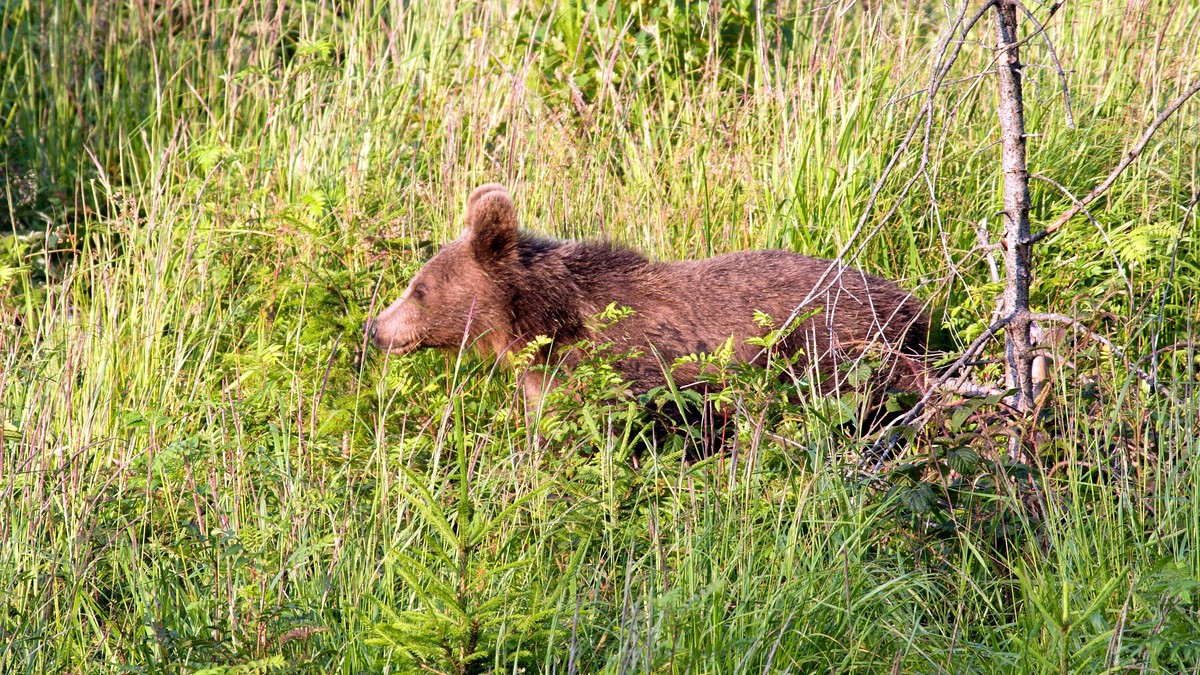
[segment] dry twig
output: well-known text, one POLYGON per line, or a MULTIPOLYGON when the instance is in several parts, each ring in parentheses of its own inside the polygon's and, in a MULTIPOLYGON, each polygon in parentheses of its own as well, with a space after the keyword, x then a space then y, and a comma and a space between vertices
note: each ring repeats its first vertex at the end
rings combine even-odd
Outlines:
POLYGON ((1142 369, 1119 348, 1104 336, 1092 330, 1077 320, 1066 315, 1053 313, 1034 313, 1029 317, 1034 321, 1042 321, 1067 325, 1100 343, 1125 362, 1126 366, 1144 381, 1178 406, 1181 402, 1176 398, 1171 390, 1159 382, 1155 376, 1142 369))
POLYGON ((1078 201, 1047 228, 1031 236, 1026 243, 1035 243, 1054 233, 1088 205, 1108 191, 1122 172, 1140 156, 1159 127, 1177 111, 1186 101, 1200 90, 1200 80, 1197 80, 1163 110, 1148 127, 1132 150, 1127 153, 1105 180, 1098 185, 1086 196, 1078 201))
POLYGON ((908 424, 919 415, 930 399, 958 374, 968 368, 970 363, 986 343, 1013 320, 1013 316, 1009 315, 993 323, 979 336, 973 341, 957 360, 947 367, 933 384, 929 386, 921 399, 897 422, 897 427, 908 424))
POLYGON ((969 368, 975 356, 989 340, 993 338, 1015 318, 1011 314, 992 324, 972 342, 957 360, 947 367, 933 384, 927 387, 924 394, 905 415, 887 425, 874 445, 869 455, 876 460, 883 461, 887 452, 891 450, 900 439, 900 431, 896 428, 910 425, 920 416, 929 402, 937 392, 946 391, 967 395, 979 394, 988 395, 995 393, 993 389, 968 383, 965 379, 954 377, 969 368))
MULTIPOLYGON (((1073 115, 1069 90, 1065 71, 1062 66, 1051 39, 1045 27, 1020 0, 1014 0, 1015 4, 1020 8, 1037 29, 1035 35, 1039 34, 1043 36, 1059 77, 1064 98, 1066 113, 1066 120, 1068 127, 1072 129, 1076 128, 1073 115)), ((1047 21, 1053 17, 1062 2, 1052 5, 1047 21)))
POLYGON ((1048 183, 1058 189, 1081 209, 1103 239, 1112 253, 1113 262, 1125 283, 1130 297, 1134 296, 1132 282, 1120 260, 1117 256, 1112 242, 1104 229, 1097 219, 1092 215, 1077 197, 1064 186, 1052 179, 1040 174, 1030 173, 1028 177, 1048 183))
MULTIPOLYGON (((814 285, 812 289, 780 326, 787 328, 796 320, 818 293, 829 287, 823 284, 836 269, 836 274, 830 284, 836 284, 846 270, 845 263, 846 256, 855 242, 861 235, 882 189, 900 159, 904 155, 926 117, 932 119, 935 100, 939 90, 961 52, 963 41, 953 39, 956 33, 964 37, 998 0, 987 0, 965 24, 963 22, 969 3, 965 1, 935 59, 935 68, 927 88, 928 94, 924 103, 902 141, 892 155, 873 187, 855 228, 836 257, 814 285)), ((928 160, 929 123, 926 123, 926 146, 923 151, 921 164, 910 180, 906 183, 897 196, 892 207, 876 226, 871 236, 882 227, 901 204, 911 187, 925 171, 928 160)), ((860 252, 865 242, 857 248, 860 252)), ((765 350, 759 353, 760 358, 765 350)))

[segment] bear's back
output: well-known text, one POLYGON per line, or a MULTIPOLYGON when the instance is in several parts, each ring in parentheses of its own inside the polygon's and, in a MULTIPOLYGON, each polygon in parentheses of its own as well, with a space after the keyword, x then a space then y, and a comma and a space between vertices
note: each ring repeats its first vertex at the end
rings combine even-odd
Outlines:
POLYGON ((810 357, 816 355, 822 370, 836 367, 840 354, 854 353, 875 344, 884 352, 922 353, 929 322, 919 302, 894 283, 833 262, 776 250, 736 252, 704 260, 650 264, 636 275, 610 285, 609 297, 598 298, 601 308, 610 302, 633 309, 635 313, 607 330, 603 336, 626 349, 641 349, 644 354, 623 364, 627 378, 637 380, 639 391, 663 383, 662 365, 687 354, 712 352, 733 335, 737 360, 751 362, 762 357, 762 348, 746 342, 747 338, 762 337, 770 329, 755 322, 756 311, 770 316, 776 327, 815 308, 816 312, 795 328, 780 349, 788 354, 802 351, 810 357))

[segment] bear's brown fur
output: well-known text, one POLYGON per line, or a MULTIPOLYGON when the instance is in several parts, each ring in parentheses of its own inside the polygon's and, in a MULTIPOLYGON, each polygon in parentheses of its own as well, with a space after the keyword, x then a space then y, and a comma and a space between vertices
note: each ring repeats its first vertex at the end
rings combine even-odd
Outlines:
MULTIPOLYGON (((775 349, 789 356, 803 353, 794 368, 817 367, 824 391, 842 389, 838 365, 867 351, 887 357, 874 379, 885 388, 915 388, 921 385, 929 320, 921 304, 893 282, 830 262, 776 250, 738 252, 703 260, 671 263, 651 262, 638 252, 604 243, 581 243, 543 239, 520 233, 513 204, 503 186, 491 184, 477 188, 469 197, 464 235, 449 243, 418 272, 400 298, 368 324, 376 347, 398 354, 425 347, 450 348, 473 346, 497 356, 520 349, 537 336, 550 336, 557 347, 587 340, 612 341, 617 353, 641 352, 616 364, 636 393, 664 384, 664 367, 683 355, 715 351, 732 335, 736 360, 759 364, 766 358, 761 347, 745 340, 767 333, 753 318, 756 311, 768 314, 779 325, 796 316, 805 318, 775 349), (597 334, 590 319, 612 303, 635 312, 597 334)), ((677 385, 687 386, 697 373, 683 369, 672 373, 677 385)), ((538 382, 526 381, 526 393, 536 400, 543 392, 538 382)), ((562 357, 569 367, 570 356, 549 349, 540 358, 562 357)))

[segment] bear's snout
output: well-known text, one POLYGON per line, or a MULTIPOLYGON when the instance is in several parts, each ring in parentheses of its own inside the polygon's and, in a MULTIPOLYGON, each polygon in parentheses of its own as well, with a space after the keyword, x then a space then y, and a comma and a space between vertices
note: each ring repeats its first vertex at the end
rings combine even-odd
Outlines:
POLYGON ((428 325, 420 321, 421 317, 413 315, 413 309, 403 297, 394 304, 368 320, 364 328, 367 337, 377 349, 394 354, 403 354, 411 351, 419 345, 428 325))

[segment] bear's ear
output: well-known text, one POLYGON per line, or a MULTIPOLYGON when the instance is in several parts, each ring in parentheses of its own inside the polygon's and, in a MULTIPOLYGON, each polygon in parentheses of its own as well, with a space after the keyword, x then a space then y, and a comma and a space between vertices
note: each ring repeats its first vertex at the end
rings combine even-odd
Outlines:
POLYGON ((476 189, 471 195, 468 201, 466 220, 468 242, 473 255, 480 264, 485 266, 506 262, 515 256, 518 235, 516 213, 512 202, 503 186, 495 184, 489 184, 476 189))
POLYGON ((466 220, 469 225, 472 218, 472 214, 476 205, 482 197, 491 192, 496 191, 507 192, 506 188, 501 184, 497 183, 488 183, 478 187, 472 191, 468 199, 466 211, 466 220))

